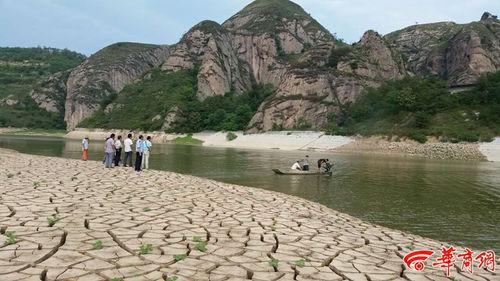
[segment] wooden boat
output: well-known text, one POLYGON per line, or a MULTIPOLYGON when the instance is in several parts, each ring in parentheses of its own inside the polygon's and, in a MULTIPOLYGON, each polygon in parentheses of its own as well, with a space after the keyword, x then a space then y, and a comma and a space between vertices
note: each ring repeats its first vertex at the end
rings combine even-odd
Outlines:
POLYGON ((332 175, 332 171, 327 172, 313 171, 302 171, 289 169, 285 170, 281 169, 273 169, 273 172, 279 175, 329 175, 331 176, 332 175))

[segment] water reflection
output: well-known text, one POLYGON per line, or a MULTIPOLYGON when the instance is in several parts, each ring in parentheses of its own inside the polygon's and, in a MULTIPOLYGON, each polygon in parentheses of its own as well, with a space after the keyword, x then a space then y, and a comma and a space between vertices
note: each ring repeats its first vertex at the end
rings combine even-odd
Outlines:
MULTIPOLYGON (((257 187, 294 195, 311 200, 371 222, 437 239, 477 248, 492 248, 500 251, 500 163, 441 161, 386 156, 308 153, 313 160, 322 157, 333 159, 335 164, 333 176, 277 176, 270 169, 278 167, 288 167, 295 161, 304 157, 305 152, 290 152, 247 150, 155 144, 151 157, 151 168, 196 175, 226 182, 257 187)), ((53 138, 14 137, 0 136, 0 146, 34 154, 79 158, 81 153, 80 142, 53 138)), ((102 161, 103 140, 91 141, 89 159, 102 161)))

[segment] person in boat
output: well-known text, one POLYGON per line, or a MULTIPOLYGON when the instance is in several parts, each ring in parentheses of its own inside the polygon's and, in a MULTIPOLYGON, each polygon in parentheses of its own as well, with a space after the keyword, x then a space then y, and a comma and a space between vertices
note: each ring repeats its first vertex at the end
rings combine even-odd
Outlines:
POLYGON ((293 170, 297 170, 302 171, 302 168, 299 162, 301 161, 297 161, 292 165, 291 169, 293 170))
POLYGON ((308 163, 309 156, 307 155, 306 154, 305 159, 302 159, 300 165, 301 163, 302 170, 305 171, 309 171, 309 161, 308 163))
POLYGON ((331 171, 332 166, 329 160, 330 159, 320 159, 319 161, 318 159, 318 164, 320 172, 325 173, 327 173, 331 171))

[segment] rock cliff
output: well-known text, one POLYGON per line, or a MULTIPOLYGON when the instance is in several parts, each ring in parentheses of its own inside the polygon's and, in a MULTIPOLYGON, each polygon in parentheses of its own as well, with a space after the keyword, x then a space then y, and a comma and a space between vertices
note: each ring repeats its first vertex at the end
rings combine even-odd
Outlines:
MULTIPOLYGON (((256 0, 221 24, 211 21, 204 21, 191 28, 176 45, 167 46, 121 43, 109 46, 92 56, 65 77, 56 76, 32 94, 40 106, 51 111, 64 111, 69 129, 73 128, 82 120, 108 104, 125 86, 155 68, 170 72, 188 69, 197 69, 197 99, 202 100, 212 96, 222 96, 229 92, 240 94, 250 90, 256 85, 270 84, 276 89, 275 94, 264 101, 248 125, 248 132, 268 131, 274 129, 310 128, 321 129, 328 123, 329 117, 342 112, 344 106, 355 101, 366 87, 375 87, 388 80, 401 78, 408 75, 437 75, 447 80, 450 86, 473 85, 480 75, 500 69, 500 21, 493 15, 485 12, 480 21, 467 24, 457 24, 449 22, 416 25, 382 36, 374 31, 367 31, 357 43, 350 45, 341 42, 315 20, 298 5, 288 0, 256 0), (62 96, 65 101, 64 109, 57 106, 62 96), (60 79, 67 81, 61 85, 60 79)), ((165 128, 170 127, 176 113, 167 108, 158 116, 165 119, 165 128)))
POLYGON ((168 47, 162 46, 132 43, 117 43, 103 49, 90 57, 79 66, 72 70, 66 82, 65 115, 65 120, 69 129, 73 129, 81 120, 92 115, 108 99, 112 97, 121 91, 125 85, 133 81, 148 71, 161 65, 167 57, 169 53, 168 47))

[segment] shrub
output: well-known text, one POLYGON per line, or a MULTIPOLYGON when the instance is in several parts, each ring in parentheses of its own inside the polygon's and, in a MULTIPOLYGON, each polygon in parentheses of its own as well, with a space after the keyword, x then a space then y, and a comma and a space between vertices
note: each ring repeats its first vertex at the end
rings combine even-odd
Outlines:
POLYGON ((408 134, 408 136, 409 138, 416 141, 420 143, 426 143, 427 141, 427 136, 423 133, 419 131, 413 131, 408 134))
POLYGON ((331 50, 326 66, 333 68, 337 68, 339 62, 344 58, 348 56, 351 52, 351 47, 345 46, 341 46, 343 47, 338 47, 331 50))
POLYGON ((236 139, 238 136, 236 134, 232 132, 228 132, 226 136, 226 140, 228 141, 232 141, 236 139))

